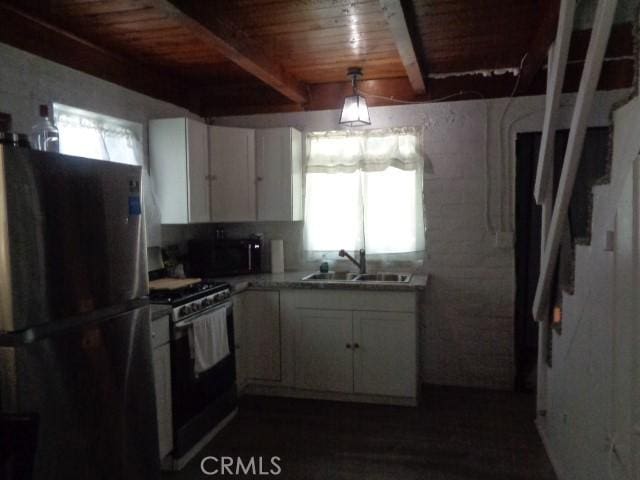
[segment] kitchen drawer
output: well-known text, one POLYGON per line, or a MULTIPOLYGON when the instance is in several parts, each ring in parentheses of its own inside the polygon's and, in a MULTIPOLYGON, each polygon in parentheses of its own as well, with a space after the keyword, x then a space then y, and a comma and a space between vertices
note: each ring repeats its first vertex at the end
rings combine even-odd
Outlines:
POLYGON ((154 349, 168 342, 169 342, 169 325, 170 317, 171 316, 167 315, 151 322, 151 333, 152 345, 154 349))

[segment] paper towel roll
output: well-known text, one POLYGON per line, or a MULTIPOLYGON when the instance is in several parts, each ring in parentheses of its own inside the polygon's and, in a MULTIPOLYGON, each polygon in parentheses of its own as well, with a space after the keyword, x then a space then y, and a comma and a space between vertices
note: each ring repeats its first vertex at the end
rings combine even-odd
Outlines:
POLYGON ((275 239, 271 241, 271 273, 284 273, 284 254, 283 239, 275 239))

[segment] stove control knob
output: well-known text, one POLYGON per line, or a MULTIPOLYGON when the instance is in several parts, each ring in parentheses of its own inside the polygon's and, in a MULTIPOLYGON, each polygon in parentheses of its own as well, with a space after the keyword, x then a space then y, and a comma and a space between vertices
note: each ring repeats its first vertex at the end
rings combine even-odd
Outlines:
POLYGON ((189 306, 183 306, 179 311, 179 316, 185 316, 192 312, 189 306))
POLYGON ((192 305, 192 311, 195 311, 193 312, 200 310, 201 306, 199 303, 194 302, 192 305))
POLYGON ((211 298, 205 298, 202 302, 201 304, 203 308, 209 306, 213 303, 211 298))

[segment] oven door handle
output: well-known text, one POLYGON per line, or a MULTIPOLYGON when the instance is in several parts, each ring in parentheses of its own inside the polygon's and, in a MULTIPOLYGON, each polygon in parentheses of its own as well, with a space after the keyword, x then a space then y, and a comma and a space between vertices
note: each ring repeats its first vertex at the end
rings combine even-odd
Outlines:
POLYGON ((207 314, 212 313, 223 308, 228 308, 226 309, 232 308, 232 302, 225 302, 224 304, 218 305, 216 307, 209 310, 205 310, 199 311, 193 314, 188 318, 175 323, 174 328, 179 329, 187 328, 195 321, 197 317, 201 316, 203 314, 207 314))
POLYGON ((252 260, 252 245, 250 242, 248 245, 248 268, 249 272, 252 272, 253 271, 252 260))

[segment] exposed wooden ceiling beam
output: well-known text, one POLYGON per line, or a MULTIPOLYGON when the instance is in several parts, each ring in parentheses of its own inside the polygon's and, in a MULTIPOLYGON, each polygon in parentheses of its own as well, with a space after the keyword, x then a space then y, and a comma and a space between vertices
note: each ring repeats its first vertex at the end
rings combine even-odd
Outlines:
POLYGON ((77 36, 33 14, 4 1, 0 1, 0 41, 44 58, 136 91, 149 96, 170 102, 196 112, 199 106, 199 99, 192 97, 192 89, 185 86, 185 79, 110 51, 77 36))
POLYGON ((190 1, 172 2, 168 0, 149 0, 149 4, 163 12, 186 27, 203 41, 212 46, 222 54, 248 72, 252 74, 291 100, 296 103, 306 103, 308 98, 306 86, 285 70, 282 65, 272 59, 243 32, 219 15, 212 7, 212 2, 196 2, 190 1))
POLYGON ((397 49, 408 76, 410 82, 413 89, 416 94, 424 94, 426 91, 425 80, 424 82, 425 75, 421 66, 421 62, 416 52, 416 44, 413 39, 402 4, 402 0, 380 0, 380 4, 389 27, 397 49))
MULTIPOLYGON (((293 103, 286 103, 281 96, 263 84, 257 85, 229 85, 201 86, 198 90, 202 96, 202 115, 206 117, 229 115, 242 115, 307 110, 332 110, 339 109, 346 95, 351 93, 351 85, 347 82, 309 84, 310 101, 302 107, 293 103)), ((502 98, 513 90, 513 77, 509 75, 501 75, 490 77, 479 75, 467 75, 456 77, 430 79, 428 95, 419 95, 414 92, 407 77, 359 81, 359 88, 367 98, 369 107, 391 105, 399 105, 390 98, 400 101, 427 102, 445 98, 449 101, 466 100, 483 98, 502 98), (377 95, 367 97, 367 93, 377 95)), ((633 85, 635 66, 633 59, 622 58, 605 61, 597 90, 610 90, 628 88, 633 85)), ((563 92, 577 92, 584 63, 580 62, 567 65, 563 92)), ((546 73, 541 70, 536 76, 528 93, 532 95, 541 95, 545 93, 546 85, 546 73)))

